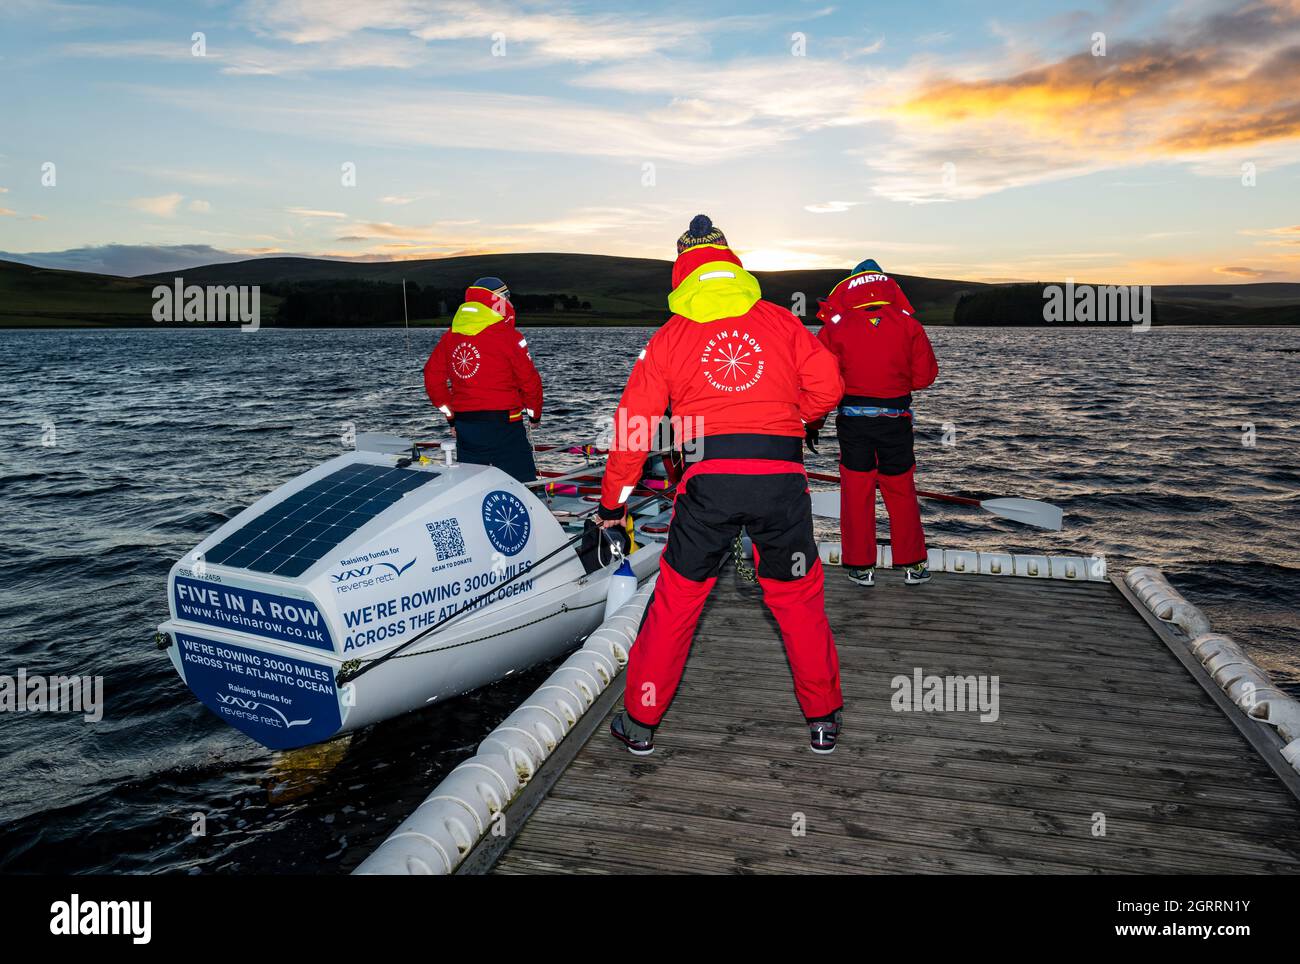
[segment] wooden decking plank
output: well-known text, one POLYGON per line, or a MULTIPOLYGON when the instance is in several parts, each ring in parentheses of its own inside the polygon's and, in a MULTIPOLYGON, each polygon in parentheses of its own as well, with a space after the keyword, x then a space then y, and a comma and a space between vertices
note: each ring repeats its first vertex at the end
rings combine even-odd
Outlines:
POLYGON ((1300 872, 1300 802, 1114 585, 939 574, 919 590, 903 587, 897 573, 882 572, 873 590, 853 588, 831 567, 826 600, 839 647, 846 705, 845 740, 832 758, 810 755, 777 627, 756 586, 723 575, 705 611, 681 688, 648 760, 632 759, 597 726, 497 862, 497 872, 852 872, 1079 873, 1300 872), (976 713, 894 712, 889 681, 920 666, 927 676, 999 676, 999 721, 981 724, 976 713), (795 809, 812 821, 806 838, 789 834, 795 809), (1107 814, 1108 836, 1091 836, 1092 813, 1107 814))
POLYGON ((629 791, 602 783, 554 788, 554 798, 655 812, 667 819, 701 814, 743 825, 752 836, 776 832, 781 843, 790 834, 794 813, 802 813, 819 838, 858 838, 869 825, 871 836, 903 843, 926 840, 933 846, 963 848, 973 836, 971 828, 982 828, 981 840, 998 840, 1006 855, 1028 851, 1063 865, 1122 872, 1119 862, 1130 860, 1133 849, 1161 858, 1169 872, 1186 872, 1208 855, 1225 862, 1224 872, 1256 873, 1262 868, 1300 870, 1300 854, 1269 839, 1241 834, 1227 828, 1203 836, 1168 833, 1169 829, 1108 815, 1105 837, 1091 837, 1091 810, 1073 813, 989 805, 948 799, 941 810, 925 811, 894 794, 869 793, 848 801, 831 793, 825 785, 804 784, 797 795, 763 792, 742 776, 700 780, 699 774, 676 771, 666 774, 653 792, 634 784, 629 791), (747 805, 738 811, 734 804, 744 793, 747 805))

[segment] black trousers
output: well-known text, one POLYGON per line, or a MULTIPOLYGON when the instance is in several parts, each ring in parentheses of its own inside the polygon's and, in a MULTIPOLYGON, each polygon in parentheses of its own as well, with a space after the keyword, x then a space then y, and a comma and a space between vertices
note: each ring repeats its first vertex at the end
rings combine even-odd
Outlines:
POLYGON ((522 420, 512 422, 503 420, 480 420, 464 417, 475 413, 466 413, 456 418, 457 451, 459 460, 465 463, 496 466, 522 483, 532 482, 537 478, 532 449, 522 420))
POLYGON ((915 465, 913 424, 910 417, 903 416, 891 417, 848 416, 841 413, 836 418, 836 430, 841 452, 840 462, 850 470, 862 472, 876 471, 883 475, 902 475, 915 465))
POLYGON ((758 576, 781 581, 796 580, 810 571, 819 554, 814 537, 811 508, 805 475, 798 473, 740 475, 700 473, 691 477, 677 497, 664 558, 677 573, 695 582, 715 577, 743 526, 758 550, 758 576))

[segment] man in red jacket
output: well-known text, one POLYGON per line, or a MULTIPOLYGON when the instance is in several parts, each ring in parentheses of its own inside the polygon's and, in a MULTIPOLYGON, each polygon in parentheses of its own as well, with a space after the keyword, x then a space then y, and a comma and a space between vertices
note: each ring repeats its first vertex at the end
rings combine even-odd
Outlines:
POLYGON ((842 704, 837 653, 824 608, 823 571, 814 537, 802 450, 805 423, 823 417, 843 392, 836 361, 789 311, 761 299, 759 285, 708 218, 699 214, 679 241, 668 302, 675 315, 653 336, 635 364, 616 413, 614 440, 606 466, 599 514, 605 525, 619 525, 655 434, 654 430, 667 408, 686 460, 660 574, 628 664, 623 714, 614 720, 611 732, 635 754, 652 753, 654 732, 678 688, 700 613, 734 539, 746 528, 755 546, 756 568, 764 599, 780 626, 813 751, 831 753, 839 733, 842 704))
POLYGON ((535 481, 536 473, 531 446, 522 422, 525 414, 534 425, 540 421, 543 401, 542 383, 527 348, 527 341, 514 327, 515 316, 506 284, 496 277, 479 279, 466 290, 465 299, 453 318, 450 330, 440 338, 424 367, 425 388, 433 404, 444 413, 456 434, 459 458, 466 463, 495 465, 522 482, 535 481))
MULTIPOLYGON (((836 355, 846 386, 838 408, 836 428, 840 445, 842 561, 851 580, 863 586, 873 586, 876 560, 875 489, 879 484, 889 516, 893 565, 904 567, 904 582, 912 586, 929 580, 927 554, 914 481, 915 461, 910 393, 929 387, 937 378, 938 367, 929 339, 894 280, 877 270, 859 270, 836 285, 817 313, 825 325, 817 338, 836 355)), ((814 442, 819 424, 810 428, 809 440, 814 442)))

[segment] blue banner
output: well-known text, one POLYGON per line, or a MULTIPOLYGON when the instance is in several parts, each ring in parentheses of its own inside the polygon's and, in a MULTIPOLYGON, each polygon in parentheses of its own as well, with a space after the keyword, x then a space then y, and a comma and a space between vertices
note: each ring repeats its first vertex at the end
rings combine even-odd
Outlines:
POLYGON ((177 576, 173 582, 176 619, 204 624, 329 651, 335 650, 326 619, 313 602, 177 576))
POLYGON ((270 749, 289 749, 320 742, 333 736, 341 726, 341 716, 332 670, 328 666, 179 633, 175 634, 184 677, 191 690, 216 716, 270 749))

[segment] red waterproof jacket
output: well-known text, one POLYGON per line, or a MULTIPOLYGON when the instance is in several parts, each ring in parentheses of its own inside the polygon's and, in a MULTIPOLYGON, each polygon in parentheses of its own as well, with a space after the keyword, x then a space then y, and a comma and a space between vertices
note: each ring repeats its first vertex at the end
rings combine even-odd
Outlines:
POLYGON ((938 365, 925 329, 915 318, 890 304, 883 304, 873 308, 845 308, 833 314, 817 337, 837 358, 844 381, 846 395, 884 400, 901 398, 931 385, 938 377, 938 365))
POLYGON ((679 443, 725 435, 803 437, 805 423, 821 418, 839 401, 844 387, 835 360, 790 311, 761 299, 759 284, 728 247, 704 244, 682 253, 675 264, 669 306, 676 313, 651 339, 635 363, 615 416, 614 436, 602 486, 602 508, 613 511, 623 504, 641 476, 644 460, 655 439, 654 428, 670 405, 679 443))
POLYGON ((424 367, 425 388, 432 402, 450 418, 461 411, 506 410, 512 419, 521 417, 523 411, 540 418, 543 402, 542 383, 528 350, 526 338, 514 327, 514 311, 509 304, 485 289, 470 287, 452 322, 451 329, 440 338, 424 367))

